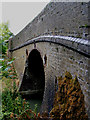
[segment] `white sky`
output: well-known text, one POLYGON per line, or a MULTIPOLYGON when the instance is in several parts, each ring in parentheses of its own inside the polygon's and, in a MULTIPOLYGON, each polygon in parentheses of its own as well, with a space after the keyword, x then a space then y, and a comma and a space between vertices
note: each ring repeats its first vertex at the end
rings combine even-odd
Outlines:
MULTIPOLYGON (((1 9, 0 12, 0 23, 3 22, 9 21, 9 27, 12 33, 13 31, 14 35, 18 33, 29 23, 38 15, 47 4, 49 1, 39 2, 38 0, 36 3, 35 0, 32 0, 35 2, 15 2, 13 1, 18 1, 16 0, 12 0, 12 2, 5 2, 7 0, 3 0, 4 2, 0 2, 0 9, 1 9), (2 12, 2 17, 1 15, 2 12), (1 4, 2 3, 2 6, 1 4)), ((17 0, 19 1, 21 1, 21 0, 17 0)), ((25 0, 27 1, 29 0, 25 0)))

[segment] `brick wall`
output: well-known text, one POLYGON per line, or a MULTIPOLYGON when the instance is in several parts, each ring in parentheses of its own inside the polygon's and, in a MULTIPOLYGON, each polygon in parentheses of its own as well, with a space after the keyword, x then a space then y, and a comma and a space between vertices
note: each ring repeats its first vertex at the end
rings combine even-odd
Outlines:
POLYGON ((26 41, 28 41, 28 39, 31 39, 44 34, 55 35, 59 35, 70 36, 83 38, 88 39, 90 39, 89 31, 90 29, 90 22, 89 15, 90 5, 90 1, 89 3, 81 2, 50 2, 40 14, 30 23, 18 34, 13 38, 13 44, 12 42, 13 47, 15 47, 26 41))
POLYGON ((10 40, 9 45, 10 43, 9 48, 13 50, 13 51, 9 54, 16 58, 14 64, 21 84, 23 75, 25 69, 26 53, 26 49, 28 49, 30 53, 30 51, 36 46, 36 48, 41 54, 44 63, 44 57, 46 54, 47 58, 47 62, 44 69, 45 73, 45 86, 44 97, 42 107, 41 109, 44 111, 48 110, 49 111, 51 110, 53 102, 54 91, 55 81, 55 77, 61 76, 62 75, 63 76, 66 70, 70 72, 73 76, 77 75, 84 95, 85 103, 88 114, 90 118, 90 102, 89 104, 90 98, 90 65, 89 67, 90 61, 90 50, 89 52, 90 46, 90 40, 89 42, 90 32, 89 21, 90 21, 89 17, 90 3, 82 3, 76 2, 78 3, 74 3, 70 2, 72 3, 49 3, 43 11, 30 23, 18 34, 13 38, 10 40), (44 35, 44 37, 39 38, 39 37, 44 35), (74 36, 72 37, 67 37, 69 36, 74 36), (79 39, 76 38, 79 37, 79 39), (35 44, 36 41, 36 45, 35 44))

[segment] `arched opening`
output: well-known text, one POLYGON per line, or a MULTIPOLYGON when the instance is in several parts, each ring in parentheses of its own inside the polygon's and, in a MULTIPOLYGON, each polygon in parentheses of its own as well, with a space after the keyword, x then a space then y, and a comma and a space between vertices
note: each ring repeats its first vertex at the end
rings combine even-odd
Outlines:
POLYGON ((44 76, 44 72, 43 65, 43 61, 41 57, 40 52, 36 49, 34 49, 34 51, 33 49, 29 55, 28 60, 28 64, 29 72, 34 76, 38 78, 42 76, 43 78, 44 76))
POLYGON ((43 61, 41 57, 40 53, 37 49, 33 49, 30 53, 26 61, 26 66, 23 78, 22 83, 20 87, 20 91, 26 94, 37 96, 35 95, 38 94, 43 97, 44 90, 45 84, 45 77, 44 70, 43 61))

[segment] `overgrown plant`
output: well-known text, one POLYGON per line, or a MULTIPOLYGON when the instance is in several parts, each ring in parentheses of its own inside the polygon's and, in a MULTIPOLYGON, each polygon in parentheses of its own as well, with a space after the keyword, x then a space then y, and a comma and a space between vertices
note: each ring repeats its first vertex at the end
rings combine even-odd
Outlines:
POLYGON ((54 102, 52 110, 50 111, 50 115, 52 119, 53 120, 88 120, 88 117, 86 113, 85 107, 84 96, 82 91, 78 80, 76 76, 73 80, 71 73, 67 72, 66 71, 65 76, 64 78, 60 77, 58 77, 58 89, 55 94, 54 102))
POLYGON ((16 120, 30 120, 30 118, 37 118, 38 115, 39 118, 39 114, 37 115, 36 115, 37 109, 36 111, 37 107, 37 105, 35 108, 33 112, 30 108, 30 106, 28 102, 27 103, 25 99, 22 99, 21 95, 17 92, 17 90, 15 82, 13 82, 13 90, 9 89, 10 88, 5 88, 5 89, 2 94, 2 111, 3 115, 1 119, 2 120, 13 120, 11 119, 16 120))

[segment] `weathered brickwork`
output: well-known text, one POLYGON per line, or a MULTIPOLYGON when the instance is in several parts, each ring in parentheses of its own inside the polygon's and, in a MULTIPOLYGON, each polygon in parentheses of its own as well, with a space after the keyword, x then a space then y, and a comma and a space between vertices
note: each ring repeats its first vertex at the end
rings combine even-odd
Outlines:
MULTIPOLYGON (((86 57, 78 53, 67 48, 63 46, 61 46, 57 44, 45 42, 38 42, 40 43, 36 43, 36 48, 41 54, 44 63, 44 57, 46 53, 47 59, 47 63, 44 69, 45 71, 45 91, 43 103, 44 105, 43 110, 50 110, 52 106, 53 105, 49 103, 52 103, 54 94, 54 90, 55 76, 58 77, 60 75, 62 75, 62 77, 65 73, 65 71, 69 71, 73 76, 74 78, 76 74, 77 75, 85 98, 84 97, 86 104, 86 108, 89 114, 90 105, 89 100, 90 100, 89 95, 90 97, 90 92, 89 69, 90 69, 89 62, 90 62, 89 58, 86 57)), ((16 57, 15 62, 14 62, 17 73, 19 77, 19 79, 23 79, 22 78, 24 71, 25 67, 26 53, 26 49, 30 50, 28 51, 30 52, 33 48, 34 50, 34 44, 31 44, 27 46, 13 52, 13 57, 16 57)))
POLYGON ((52 109, 54 93, 55 93, 55 78, 61 75, 62 77, 65 73, 65 71, 67 71, 71 73, 74 78, 76 74, 77 76, 83 92, 86 108, 89 117, 90 119, 90 66, 90 39, 89 41, 90 33, 90 17, 89 13, 90 7, 90 2, 88 3, 78 2, 62 3, 58 2, 58 3, 54 2, 54 3, 50 2, 42 12, 29 24, 18 34, 9 41, 9 45, 10 53, 9 52, 10 57, 15 57, 15 61, 14 63, 17 74, 20 81, 19 87, 21 86, 23 75, 25 70, 26 54, 26 49, 28 49, 30 54, 32 49, 37 49, 40 53, 43 60, 45 76, 45 88, 41 110, 42 112, 46 111, 50 111, 52 109), (45 55, 47 58, 46 65, 45 63, 45 55))
POLYGON ((90 28, 89 9, 90 1, 89 3, 77 2, 70 2, 66 3, 62 2, 54 3, 56 2, 50 2, 43 11, 30 23, 17 35, 13 38, 14 42, 13 43, 13 47, 15 47, 26 41, 28 41, 28 39, 31 39, 44 34, 45 35, 49 34, 50 35, 58 35, 71 36, 83 38, 88 39, 90 39, 89 36, 90 38, 89 32, 90 28))

